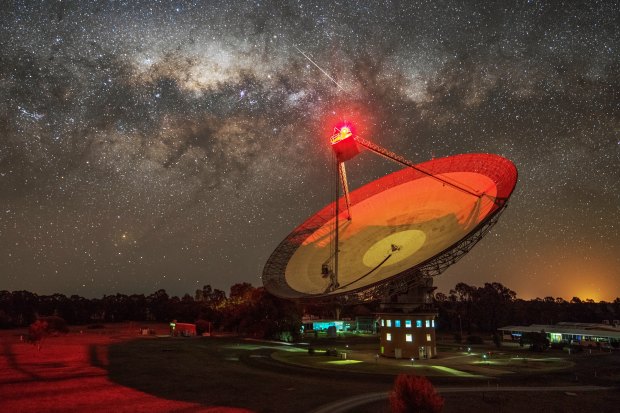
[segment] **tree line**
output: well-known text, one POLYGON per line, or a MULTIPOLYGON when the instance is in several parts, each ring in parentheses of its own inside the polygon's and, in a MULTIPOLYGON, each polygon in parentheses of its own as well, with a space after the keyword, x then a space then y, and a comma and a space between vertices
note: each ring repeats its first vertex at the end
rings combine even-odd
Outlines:
POLYGON ((201 320, 209 322, 213 331, 227 331, 254 337, 290 339, 301 328, 301 310, 297 305, 289 301, 280 299, 268 293, 262 288, 256 288, 248 283, 240 283, 232 286, 228 295, 223 291, 207 285, 195 292, 194 297, 187 293, 181 297, 171 296, 163 289, 158 290, 149 295, 139 294, 124 295, 126 294, 105 295, 101 298, 87 299, 77 295, 66 296, 62 294, 40 295, 27 291, 0 291, 0 328, 27 327, 42 317, 53 316, 62 318, 70 325, 95 325, 104 323, 130 321, 139 322, 169 322, 173 320, 192 323, 201 320))
POLYGON ((497 282, 485 283, 481 288, 463 283, 458 283, 448 294, 440 293, 435 293, 435 305, 438 312, 439 324, 444 330, 468 334, 479 332, 496 332, 497 328, 509 325, 521 325, 540 324, 551 325, 560 322, 571 322, 600 323, 604 320, 620 320, 620 298, 616 298, 613 302, 596 302, 590 299, 582 300, 578 297, 574 297, 569 301, 562 298, 547 297, 528 300, 519 299, 514 291, 497 282))
MULTIPOLYGON (((373 312, 380 312, 379 303, 369 303, 352 306, 344 306, 337 303, 316 305, 303 305, 278 298, 268 293, 261 287, 257 288, 248 283, 239 283, 232 286, 228 295, 223 291, 207 285, 195 291, 194 295, 186 294, 181 297, 171 296, 162 288, 149 295, 139 294, 126 295, 122 294, 106 295, 101 298, 87 299, 77 295, 66 296, 62 294, 40 295, 27 291, 0 291, 0 328, 26 327, 45 315, 61 317, 70 325, 84 325, 125 321, 146 322, 168 322, 175 319, 180 322, 208 321, 213 331, 224 331, 262 338, 293 338, 300 332, 302 314, 310 314, 324 318, 335 318, 337 313, 346 318, 361 316, 372 317, 373 312)), ((497 328, 507 325, 551 324, 562 321, 599 323, 603 320, 620 320, 620 297, 611 302, 596 302, 575 297, 569 301, 559 298, 548 297, 525 300, 517 298, 516 293, 500 283, 485 283, 481 288, 459 282, 448 294, 438 293, 434 294, 434 307, 438 314, 438 329, 468 335, 484 332, 495 332, 497 328)))

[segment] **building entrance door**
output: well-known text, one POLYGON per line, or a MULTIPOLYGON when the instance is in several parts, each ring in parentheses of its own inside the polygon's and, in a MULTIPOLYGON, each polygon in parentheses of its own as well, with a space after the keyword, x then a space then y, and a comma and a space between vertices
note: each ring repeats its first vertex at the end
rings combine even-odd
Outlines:
POLYGON ((426 357, 426 348, 424 346, 420 346, 419 349, 419 358, 421 359, 425 359, 426 357))

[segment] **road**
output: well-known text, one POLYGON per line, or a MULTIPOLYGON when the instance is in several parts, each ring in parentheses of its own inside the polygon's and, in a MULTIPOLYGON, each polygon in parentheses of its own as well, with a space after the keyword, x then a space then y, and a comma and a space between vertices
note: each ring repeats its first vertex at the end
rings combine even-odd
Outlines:
MULTIPOLYGON (((501 387, 497 386, 481 387, 437 387, 436 390, 441 393, 478 392, 550 392, 554 391, 565 392, 572 392, 595 391, 610 390, 610 387, 594 386, 589 386, 538 386, 534 387, 526 386, 511 386, 501 387)), ((310 413, 345 413, 357 407, 389 398, 389 392, 378 392, 355 396, 344 399, 322 406, 310 413)))

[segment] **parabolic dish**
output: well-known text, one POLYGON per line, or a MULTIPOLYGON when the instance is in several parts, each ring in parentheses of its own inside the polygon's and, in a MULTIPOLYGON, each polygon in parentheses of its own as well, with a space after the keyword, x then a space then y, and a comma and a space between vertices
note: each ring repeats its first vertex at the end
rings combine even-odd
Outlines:
POLYGON ((334 253, 333 241, 336 221, 334 203, 328 205, 299 226, 280 243, 266 263, 262 278, 265 288, 274 295, 289 299, 316 298, 344 295, 362 291, 412 273, 416 268, 440 261, 457 246, 476 234, 504 207, 516 184, 517 170, 512 162, 498 155, 486 154, 465 154, 428 161, 415 166, 431 176, 413 168, 406 168, 366 184, 350 193, 352 219, 348 220, 348 214, 344 198, 339 199, 339 244, 338 287, 330 290, 330 280, 322 271, 322 266, 334 253), (466 191, 451 186, 432 176, 455 184, 466 191))

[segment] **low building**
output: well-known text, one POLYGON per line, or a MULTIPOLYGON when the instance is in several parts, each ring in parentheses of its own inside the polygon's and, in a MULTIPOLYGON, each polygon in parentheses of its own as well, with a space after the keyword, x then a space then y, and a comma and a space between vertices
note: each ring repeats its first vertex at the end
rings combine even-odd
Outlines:
POLYGON ((524 333, 544 333, 552 344, 564 343, 570 345, 577 345, 591 348, 595 347, 612 348, 620 348, 620 327, 607 324, 585 323, 562 322, 554 325, 545 325, 533 324, 529 326, 506 326, 498 329, 502 334, 503 341, 514 341, 519 342, 524 333))
POLYGON ((380 355, 394 358, 423 359, 432 358, 437 356, 436 340, 436 313, 426 312, 419 312, 417 313, 378 313, 380 321, 380 355))
POLYGON ((185 337, 196 336, 196 325, 189 323, 178 323, 176 320, 170 323, 170 336, 181 336, 185 337))
POLYGON ((307 335, 317 334, 324 332, 328 334, 328 336, 336 336, 338 332, 353 331, 352 320, 344 320, 322 319, 311 317, 302 317, 302 334, 307 335))

